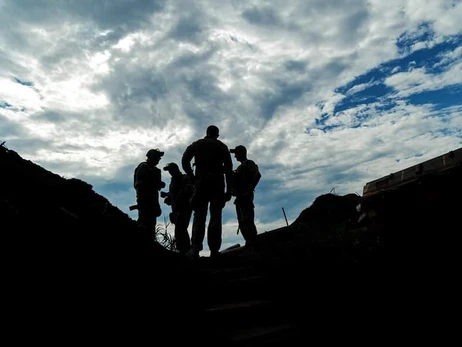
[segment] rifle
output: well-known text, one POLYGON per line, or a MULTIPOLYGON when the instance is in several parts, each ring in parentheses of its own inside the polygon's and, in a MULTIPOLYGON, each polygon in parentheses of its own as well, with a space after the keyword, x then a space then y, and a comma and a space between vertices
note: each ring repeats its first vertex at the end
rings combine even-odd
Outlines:
MULTIPOLYGON (((134 205, 129 206, 129 210, 131 211, 139 209, 138 208, 138 204, 134 204, 134 205)), ((162 198, 168 197, 170 194, 166 192, 161 191, 160 194, 162 198)))

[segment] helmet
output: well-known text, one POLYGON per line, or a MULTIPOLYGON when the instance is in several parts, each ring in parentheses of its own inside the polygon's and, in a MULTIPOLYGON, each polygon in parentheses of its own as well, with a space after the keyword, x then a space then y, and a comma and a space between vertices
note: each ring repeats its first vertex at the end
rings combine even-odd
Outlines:
POLYGON ((167 163, 164 167, 163 170, 166 171, 172 172, 173 171, 179 171, 179 168, 177 164, 176 163, 170 162, 171 163, 167 163))
POLYGON ((236 148, 230 149, 230 153, 239 153, 246 154, 247 152, 247 148, 242 145, 237 145, 239 146, 234 147, 236 148))
POLYGON ((146 157, 157 157, 159 158, 163 156, 164 154, 165 153, 161 151, 157 148, 155 149, 151 149, 146 153, 146 157))

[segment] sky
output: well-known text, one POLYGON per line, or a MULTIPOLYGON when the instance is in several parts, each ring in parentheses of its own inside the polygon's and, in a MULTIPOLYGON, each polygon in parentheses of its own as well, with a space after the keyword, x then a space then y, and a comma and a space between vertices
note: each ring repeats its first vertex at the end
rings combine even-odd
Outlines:
MULTIPOLYGON (((91 184, 94 190, 132 218, 137 219, 137 213, 127 208, 135 202, 133 171, 150 147, 166 151, 159 165, 179 161, 189 143, 205 136, 207 126, 213 124, 220 128, 220 140, 231 148, 241 144, 247 147, 249 156, 260 168, 262 178, 255 192, 255 221, 259 233, 275 229, 289 224, 320 195, 331 192, 341 195, 352 193, 361 195, 365 183, 462 147, 462 0, 271 0, 195 0, 49 0, 0 0, 0 141, 23 157, 65 178, 78 178, 91 184)), ((223 210, 223 249, 244 241, 237 231, 236 214, 231 200, 223 210)), ((171 208, 162 204, 161 224, 171 208)), ((171 177, 163 170, 163 179, 168 185, 171 177)), ((209 251, 205 239, 203 256, 209 251)), ((234 169, 239 164, 232 154, 234 169)))

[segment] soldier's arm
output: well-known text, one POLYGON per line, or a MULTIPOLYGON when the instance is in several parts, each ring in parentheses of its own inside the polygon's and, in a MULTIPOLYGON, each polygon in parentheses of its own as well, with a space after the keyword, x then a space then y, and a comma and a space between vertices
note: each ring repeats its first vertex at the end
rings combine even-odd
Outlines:
POLYGON ((181 191, 184 195, 189 197, 193 194, 194 188, 194 186, 188 176, 185 176, 183 179, 183 187, 181 191))
POLYGON ((194 176, 193 170, 191 165, 191 161, 195 154, 195 151, 194 144, 192 144, 188 146, 183 154, 181 161, 182 168, 187 175, 191 178, 195 177, 194 176))
POLYGON ((253 177, 253 182, 252 180, 253 185, 253 189, 254 191, 259 182, 261 178, 261 174, 259 170, 258 165, 255 164, 255 169, 253 177))
POLYGON ((230 194, 231 194, 234 185, 234 181, 233 166, 231 156, 229 151, 227 147, 225 147, 224 158, 223 166, 225 175, 226 183, 226 192, 230 194))
POLYGON ((155 175, 155 179, 154 181, 156 185, 157 190, 159 190, 159 191, 166 186, 165 182, 162 181, 161 173, 160 169, 156 168, 154 168, 155 175))
POLYGON ((172 204, 173 197, 171 193, 172 192, 167 192, 161 191, 161 196, 164 200, 164 203, 167 205, 171 206, 172 204))
POLYGON ((252 192, 254 191, 260 180, 261 176, 259 169, 255 162, 251 161, 253 160, 248 160, 247 163, 248 175, 249 183, 249 187, 252 192))

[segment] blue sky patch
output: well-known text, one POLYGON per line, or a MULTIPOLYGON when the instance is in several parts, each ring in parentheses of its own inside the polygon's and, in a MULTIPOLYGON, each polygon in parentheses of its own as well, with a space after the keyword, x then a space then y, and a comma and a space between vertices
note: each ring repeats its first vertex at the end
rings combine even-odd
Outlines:
POLYGON ((410 103, 415 105, 430 104, 434 105, 435 108, 443 108, 458 104, 462 104, 462 84, 452 86, 448 86, 441 89, 421 92, 421 93, 411 95, 408 99, 410 103))
POLYGON ((389 87, 382 83, 379 83, 371 85, 365 89, 358 92, 350 95, 345 98, 337 104, 334 109, 334 114, 342 111, 348 109, 356 107, 360 105, 375 103, 379 100, 378 99, 390 94, 393 92, 393 88, 389 87))
POLYGON ((429 48, 417 50, 404 57, 388 61, 368 71, 364 74, 356 77, 350 82, 342 86, 335 89, 335 93, 345 94, 352 88, 357 85, 364 84, 378 84, 383 81, 392 74, 393 69, 397 68, 401 71, 408 71, 409 67, 415 68, 426 67, 430 73, 439 73, 447 67, 448 63, 447 61, 441 61, 442 55, 453 51, 462 45, 462 35, 457 35, 448 40, 429 48), (435 66, 436 63, 441 63, 441 65, 435 66))
POLYGON ((18 78, 16 78, 15 76, 14 81, 22 85, 31 87, 32 85, 33 87, 33 83, 28 81, 23 81, 18 78))
POLYGON ((435 33, 430 22, 424 22, 419 25, 415 31, 407 31, 402 34, 398 37, 396 41, 396 45, 398 49, 399 54, 404 54, 409 53, 413 45, 420 42, 425 42, 432 41, 435 37, 435 33))
MULTIPOLYGON (((389 61, 378 66, 355 78, 350 82, 336 89, 335 92, 346 96, 334 106, 334 114, 363 105, 374 104, 375 111, 386 111, 396 106, 394 99, 394 89, 384 84, 384 80, 396 72, 405 71, 416 68, 425 68, 427 74, 438 74, 446 70, 454 61, 443 57, 462 45, 462 35, 456 35, 445 41, 430 48, 419 49, 401 58, 389 61)), ((454 105, 460 105, 462 98, 462 85, 446 86, 441 89, 421 92, 410 96, 405 100, 414 105, 431 104, 440 109, 454 105)), ((415 33, 406 33, 400 36, 397 41, 397 46, 404 52, 418 42, 431 39, 434 35, 430 25, 422 24, 415 33)), ((330 115, 325 114, 315 122, 318 128, 324 131, 330 131, 337 126, 324 126, 330 115)), ((355 123, 352 127, 360 127, 361 123, 355 123)), ((358 121, 365 120, 358 116, 358 121)))
POLYGON ((12 106, 12 105, 5 101, 0 101, 0 108, 11 108, 12 106))

